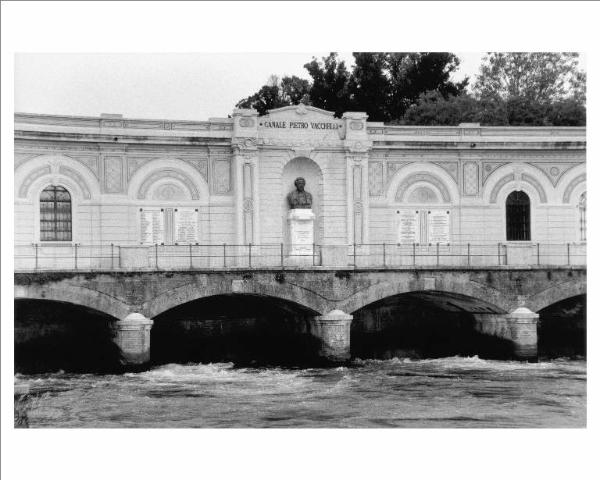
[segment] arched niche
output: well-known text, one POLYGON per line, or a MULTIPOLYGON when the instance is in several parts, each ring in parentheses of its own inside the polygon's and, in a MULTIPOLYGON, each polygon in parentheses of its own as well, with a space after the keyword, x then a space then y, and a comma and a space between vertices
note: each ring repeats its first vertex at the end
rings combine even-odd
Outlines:
POLYGON ((137 170, 129 181, 128 192, 128 198, 138 200, 151 200, 172 201, 176 198, 154 198, 172 194, 173 197, 177 196, 189 199, 202 204, 208 204, 209 196, 209 190, 207 182, 198 171, 184 161, 170 158, 172 159, 158 159, 150 161, 137 170), (164 186, 171 184, 170 188, 164 186))
POLYGON ((35 199, 40 185, 47 185, 63 181, 69 184, 68 188, 72 190, 74 185, 81 200, 88 200, 100 197, 100 187, 97 179, 90 170, 79 162, 64 155, 41 155, 28 161, 20 166, 15 173, 15 196, 19 199, 27 199, 31 201, 35 199))
POLYGON ((306 183, 305 190, 311 193, 313 201, 312 210, 315 215, 314 234, 314 242, 319 244, 323 237, 323 211, 322 207, 323 195, 323 176, 320 167, 312 159, 305 157, 296 157, 288 162, 284 167, 282 172, 283 194, 281 201, 283 229, 283 242, 288 245, 290 241, 287 220, 289 209, 287 199, 287 195, 296 188, 294 182, 296 178, 301 177, 305 179, 306 183))
POLYGON ((408 199, 412 197, 414 200, 419 194, 412 194, 419 188, 425 187, 427 191, 421 190, 422 196, 426 194, 429 199, 437 198, 439 203, 454 204, 458 203, 460 195, 455 180, 442 168, 434 164, 419 162, 415 162, 401 168, 394 174, 389 183, 386 193, 387 204, 410 203, 408 199))

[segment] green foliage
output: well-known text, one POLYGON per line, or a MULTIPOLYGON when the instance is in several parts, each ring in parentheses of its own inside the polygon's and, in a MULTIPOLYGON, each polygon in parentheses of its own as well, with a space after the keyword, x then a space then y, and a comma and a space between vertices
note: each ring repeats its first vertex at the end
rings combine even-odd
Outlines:
POLYGON ((236 104, 236 108, 252 108, 257 110, 260 115, 265 115, 268 110, 296 104, 309 102, 309 98, 310 84, 308 80, 302 79, 296 76, 285 76, 281 80, 276 76, 271 76, 268 83, 262 87, 258 92, 246 98, 241 100, 236 104))
POLYGON ((240 101, 236 106, 240 108, 255 108, 261 116, 271 109, 303 102, 333 112, 339 117, 344 111, 365 111, 370 120, 398 124, 433 125, 457 125, 464 122, 477 122, 483 125, 559 125, 580 126, 586 123, 586 73, 578 69, 578 55, 574 53, 490 53, 483 61, 472 93, 467 93, 468 77, 456 83, 450 79, 460 66, 460 60, 456 55, 446 52, 354 52, 355 65, 350 71, 334 52, 319 60, 314 58, 304 66, 313 81, 305 80, 295 76, 279 79, 275 75, 255 94, 240 101))
POLYGON ((339 117, 345 111, 351 110, 350 95, 349 91, 350 73, 347 69, 344 62, 338 60, 337 53, 330 53, 328 57, 324 57, 321 62, 314 58, 308 63, 303 66, 312 78, 312 82, 309 95, 311 104, 318 107, 326 110, 335 112, 335 115, 339 117))
POLYGON ((505 100, 512 98, 524 98, 539 103, 562 100, 572 95, 575 89, 580 90, 579 94, 585 96, 585 74, 578 69, 578 53, 555 53, 527 52, 525 53, 489 53, 483 61, 474 86, 474 91, 479 98, 498 95, 505 100))

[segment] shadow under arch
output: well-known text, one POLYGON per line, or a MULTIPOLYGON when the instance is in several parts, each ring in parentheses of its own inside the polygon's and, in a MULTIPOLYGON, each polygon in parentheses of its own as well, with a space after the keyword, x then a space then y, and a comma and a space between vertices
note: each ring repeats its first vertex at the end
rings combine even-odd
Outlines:
POLYGON ((354 317, 351 328, 351 349, 353 357, 390 359, 394 357, 425 358, 478 355, 485 358, 507 358, 510 354, 510 345, 508 341, 481 333, 477 329, 477 316, 492 318, 496 315, 504 313, 503 309, 485 300, 453 292, 433 290, 411 290, 384 297, 364 305, 352 312, 354 317))
POLYGON ((500 291, 476 282, 463 282, 458 280, 454 282, 445 282, 442 288, 434 290, 415 290, 409 281, 397 282, 383 282, 372 285, 365 289, 357 292, 342 302, 338 306, 341 310, 350 313, 387 298, 403 294, 419 295, 423 298, 436 299, 441 299, 445 297, 462 306, 463 310, 473 313, 506 313, 510 311, 511 304, 500 291))
POLYGON ((113 340, 112 324, 118 319, 94 308, 63 301, 47 299, 16 298, 14 319, 15 373, 40 373, 61 370, 69 372, 87 372, 106 373, 120 370, 120 349, 113 340))
POLYGON ((541 358, 572 357, 580 358, 586 356, 587 308, 587 294, 581 294, 564 298, 545 307, 539 311, 538 330, 538 351, 541 358))
POLYGON ((255 294, 230 293, 202 297, 175 307, 154 317, 154 325, 151 333, 152 337, 151 361, 155 364, 190 362, 233 362, 237 365, 296 365, 311 362, 316 346, 314 338, 310 336, 310 320, 317 312, 304 306, 287 300, 255 294))

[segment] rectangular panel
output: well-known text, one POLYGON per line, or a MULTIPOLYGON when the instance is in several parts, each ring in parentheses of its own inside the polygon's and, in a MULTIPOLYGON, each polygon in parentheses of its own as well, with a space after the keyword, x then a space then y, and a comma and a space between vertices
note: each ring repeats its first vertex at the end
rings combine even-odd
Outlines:
POLYGON ((450 243, 450 237, 449 220, 450 216, 449 211, 445 210, 432 210, 428 212, 427 220, 428 228, 428 242, 433 244, 438 243, 450 243))
POLYGON ((109 157, 105 157, 104 162, 104 171, 105 191, 108 193, 118 193, 122 191, 122 157, 111 156, 109 157))
POLYGON ((378 196, 383 194, 383 162, 369 162, 369 192, 371 196, 378 196))
POLYGON ((160 209, 140 209, 140 242, 143 244, 159 244, 164 243, 164 212, 160 209))
POLYGON ((252 165, 245 162, 243 170, 244 175, 243 176, 244 183, 243 188, 244 194, 244 198, 252 198, 252 165))
POLYGON ((213 171, 213 180, 214 192, 218 194, 226 193, 230 191, 230 161, 226 159, 227 160, 215 160, 213 163, 214 170, 213 171))
POLYGON ((419 212, 414 210, 401 210, 398 214, 398 227, 397 242, 401 244, 405 244, 420 243, 420 236, 419 232, 420 228, 419 216, 419 212))
POLYGON ((179 208, 175 210, 174 223, 174 229, 175 243, 197 243, 199 236, 199 223, 198 210, 193 208, 179 208))
POLYGON ((353 170, 353 182, 354 200, 361 200, 362 184, 362 167, 356 165, 353 170))

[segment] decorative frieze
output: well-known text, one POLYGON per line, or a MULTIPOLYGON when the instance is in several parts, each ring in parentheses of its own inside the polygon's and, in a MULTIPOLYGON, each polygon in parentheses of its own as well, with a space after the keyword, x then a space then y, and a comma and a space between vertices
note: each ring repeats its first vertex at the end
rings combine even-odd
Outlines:
POLYGON ((555 187, 564 174, 576 166, 580 165, 583 163, 563 162, 527 162, 531 165, 537 168, 543 172, 548 178, 552 183, 555 187))
POLYGON ((502 166, 509 164, 506 162, 489 162, 484 161, 482 164, 483 171, 482 174, 482 184, 485 185, 485 183, 488 177, 496 170, 502 166))
POLYGON ((433 162, 434 164, 439 166, 449 173, 456 183, 458 184, 458 162, 433 162))

